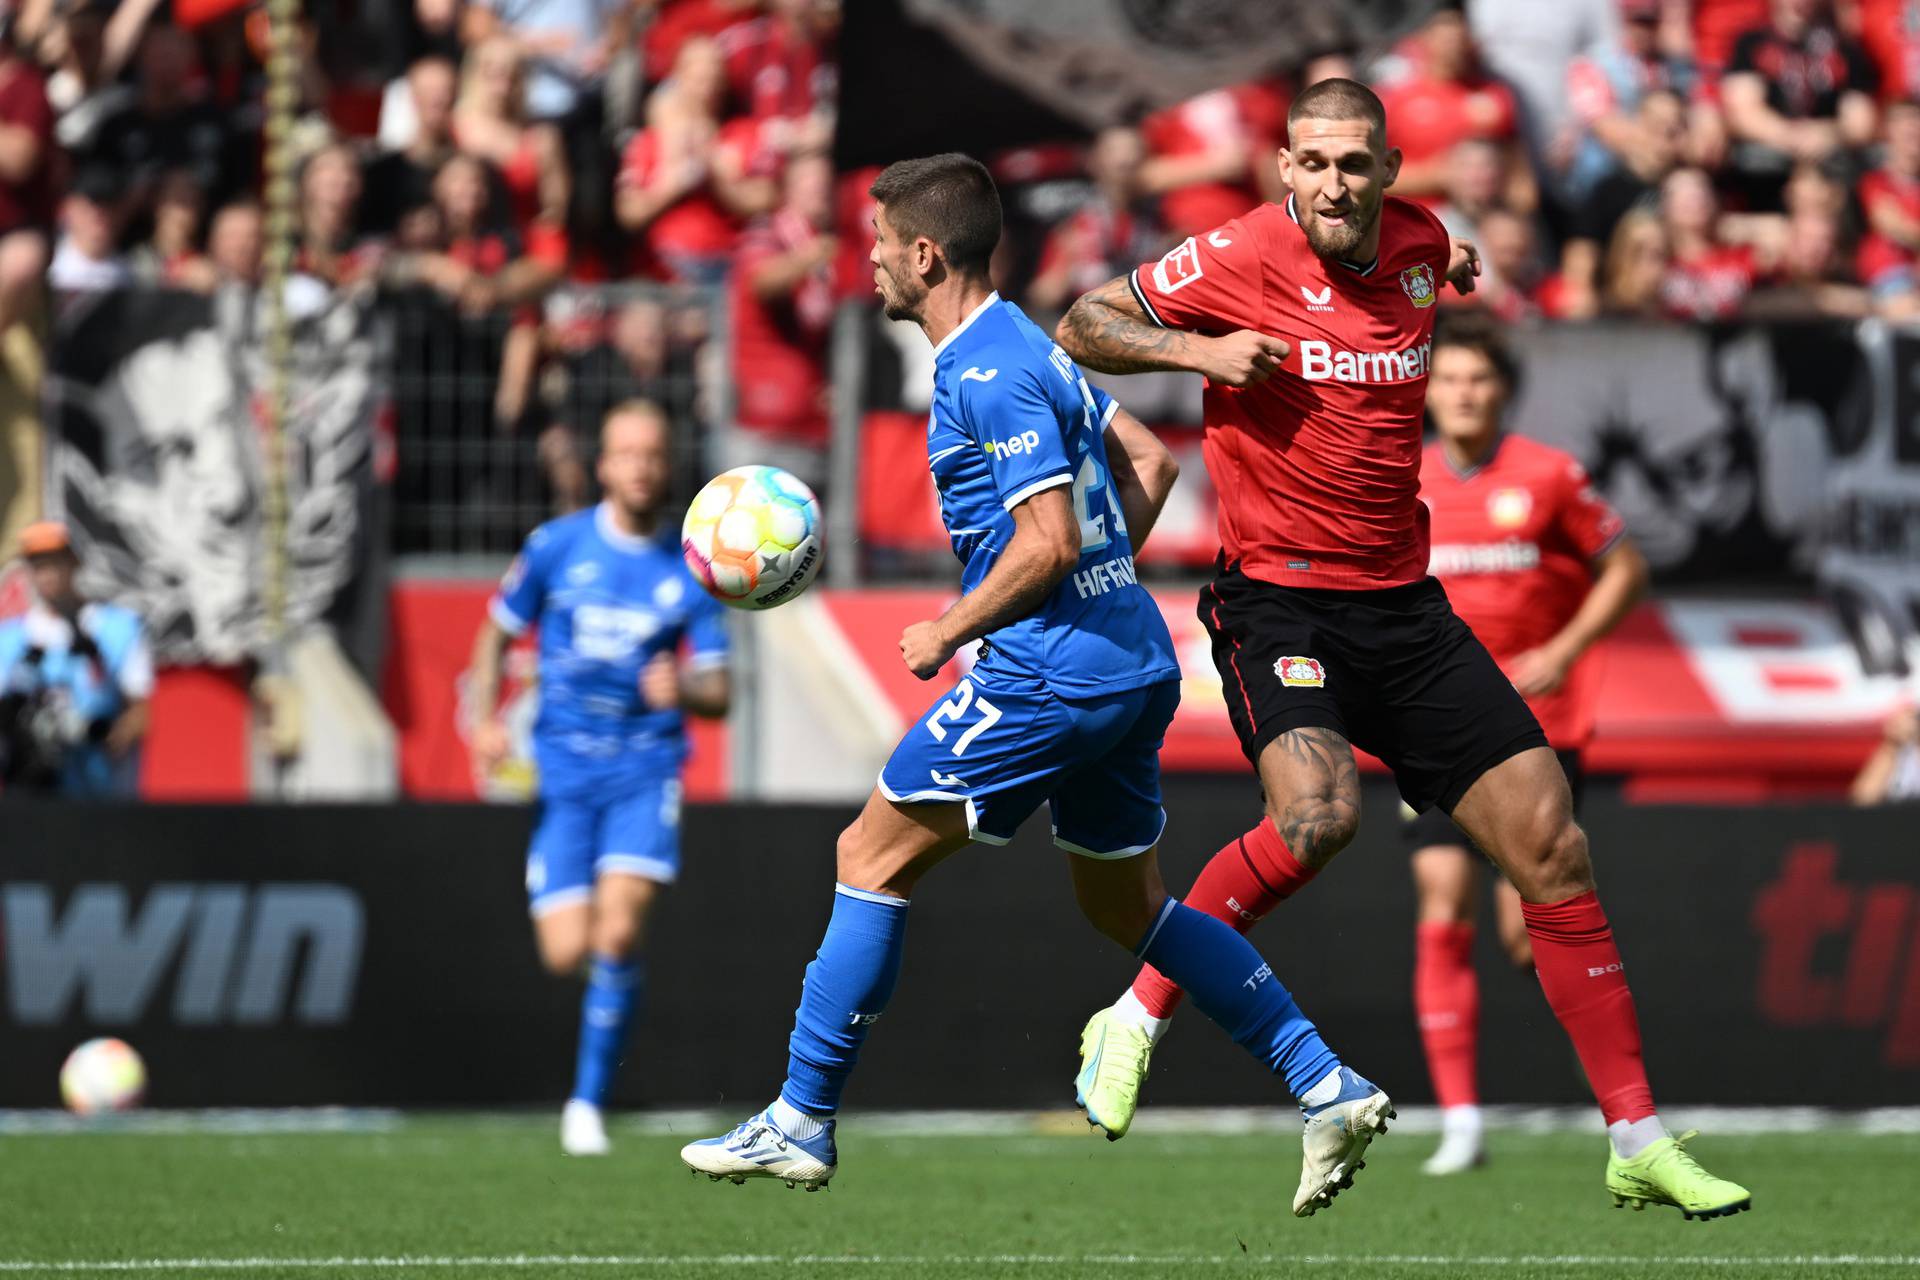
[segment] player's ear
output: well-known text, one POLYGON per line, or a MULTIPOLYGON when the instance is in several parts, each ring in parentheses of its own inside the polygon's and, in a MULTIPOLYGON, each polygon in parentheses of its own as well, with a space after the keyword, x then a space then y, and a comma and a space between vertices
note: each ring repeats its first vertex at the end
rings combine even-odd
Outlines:
POLYGON ((1283 146, 1277 149, 1275 162, 1282 184, 1290 188, 1292 163, 1289 147, 1283 146))
POLYGON ((911 251, 912 263, 917 274, 923 277, 930 275, 934 271, 938 253, 937 248, 931 240, 924 236, 915 238, 911 251))
POLYGON ((1383 188, 1391 187, 1397 179, 1402 164, 1403 154, 1398 147, 1388 149, 1383 160, 1383 188))

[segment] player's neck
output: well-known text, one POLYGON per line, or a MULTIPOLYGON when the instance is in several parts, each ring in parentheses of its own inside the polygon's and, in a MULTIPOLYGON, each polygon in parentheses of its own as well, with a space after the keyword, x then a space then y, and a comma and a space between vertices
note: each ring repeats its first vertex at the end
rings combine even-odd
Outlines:
POLYGON ((1501 434, 1500 429, 1496 426, 1481 434, 1468 437, 1442 436, 1442 443, 1447 459, 1456 471, 1465 472, 1473 470, 1481 466, 1489 459, 1497 445, 1501 434))
POLYGON ((607 501, 603 508, 613 529, 624 536, 637 539, 650 539, 659 527, 658 516, 652 512, 636 513, 613 501, 607 501))
POLYGON ((991 282, 985 278, 951 276, 930 292, 918 320, 929 341, 936 349, 995 293, 991 282))

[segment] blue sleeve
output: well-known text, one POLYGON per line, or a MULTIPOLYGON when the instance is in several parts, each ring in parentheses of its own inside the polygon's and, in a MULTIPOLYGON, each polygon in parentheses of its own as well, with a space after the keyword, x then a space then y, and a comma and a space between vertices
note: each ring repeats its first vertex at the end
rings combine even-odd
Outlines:
POLYGON ((695 582, 688 573, 688 588, 692 604, 688 611, 685 635, 688 652, 687 663, 694 667, 724 665, 730 657, 730 639, 726 609, 695 582))
POLYGON ((1073 466, 1067 451, 1061 408, 1048 396, 1039 371, 1007 367, 998 378, 968 383, 966 405, 972 431, 986 454, 996 493, 1004 508, 1010 510, 1039 491, 1072 483, 1073 466))
POLYGON ((1092 398, 1096 431, 1103 433, 1119 406, 1117 400, 1104 390, 1089 383, 1088 388, 1092 398))
POLYGON ((489 603, 488 612, 493 621, 509 635, 520 635, 539 620, 552 567, 559 554, 560 541, 547 526, 541 526, 532 532, 508 569, 498 589, 489 603))

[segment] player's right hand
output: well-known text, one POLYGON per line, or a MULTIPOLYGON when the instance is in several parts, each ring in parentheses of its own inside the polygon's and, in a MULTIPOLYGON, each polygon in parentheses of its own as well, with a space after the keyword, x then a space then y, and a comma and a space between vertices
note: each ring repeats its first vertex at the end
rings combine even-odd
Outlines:
POLYGON ((1283 340, 1254 330, 1243 329, 1209 340, 1206 366, 1200 370, 1211 382, 1232 387, 1246 387, 1267 381, 1291 352, 1290 344, 1283 340))
POLYGON ((506 758, 510 750, 510 736, 504 724, 497 718, 489 717, 474 727, 471 740, 471 752, 477 764, 485 771, 492 771, 506 758))

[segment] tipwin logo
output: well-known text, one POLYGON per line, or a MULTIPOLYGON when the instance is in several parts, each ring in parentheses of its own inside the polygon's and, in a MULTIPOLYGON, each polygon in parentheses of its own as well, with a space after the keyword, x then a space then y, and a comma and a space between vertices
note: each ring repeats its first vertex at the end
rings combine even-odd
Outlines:
POLYGON ((1308 310, 1312 312, 1333 312, 1335 309, 1331 303, 1331 286, 1329 285, 1316 292, 1302 285, 1300 291, 1308 310))

